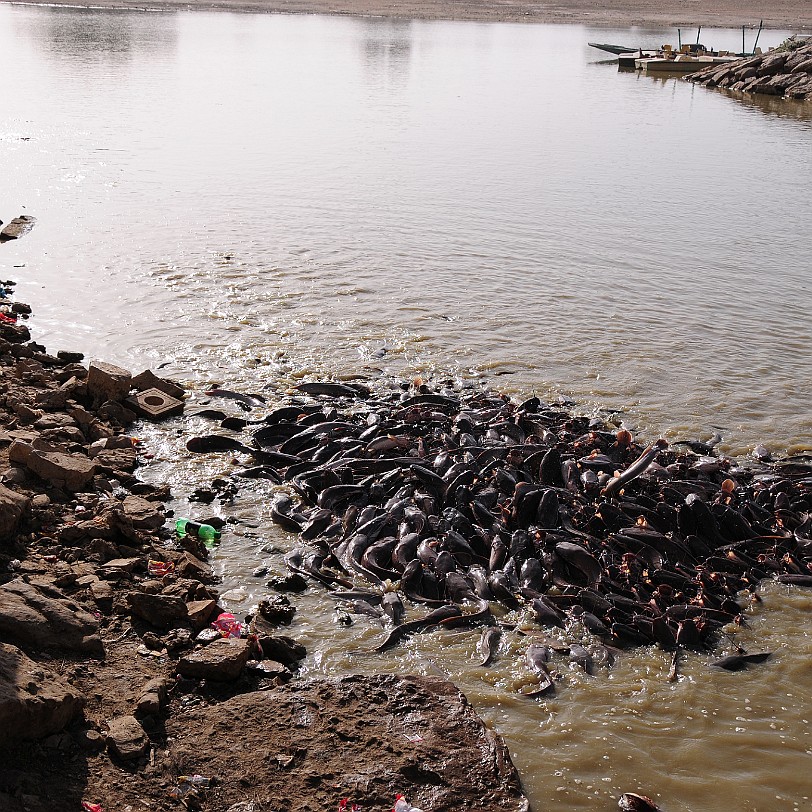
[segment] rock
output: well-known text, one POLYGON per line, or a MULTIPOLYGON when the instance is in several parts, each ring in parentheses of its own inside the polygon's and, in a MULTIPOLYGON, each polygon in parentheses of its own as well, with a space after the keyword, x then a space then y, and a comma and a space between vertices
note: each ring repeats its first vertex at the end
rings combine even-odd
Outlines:
POLYGON ((215 579, 211 568, 208 564, 189 552, 184 552, 175 560, 176 568, 176 574, 180 577, 196 580, 205 583, 212 583, 215 579))
POLYGON ((275 624, 289 625, 292 621, 297 609, 291 605, 289 600, 284 595, 279 595, 272 598, 264 599, 258 604, 258 610, 261 616, 270 623, 275 624))
POLYGON ((188 617, 186 604, 180 597, 160 594, 150 594, 134 591, 127 594, 127 601, 132 613, 157 628, 167 630, 179 625, 188 624, 188 617))
POLYGON ((47 452, 33 449, 27 458, 26 465, 28 469, 56 487, 75 492, 83 490, 92 480, 96 472, 96 465, 84 455, 55 452, 47 452))
POLYGON ((191 623, 194 632, 199 632, 208 625, 218 607, 216 601, 210 599, 208 600, 203 600, 187 602, 186 605, 189 619, 191 623))
POLYGON ((0 644, 0 747, 13 744, 22 739, 40 739, 60 731, 80 713, 84 705, 84 697, 58 675, 30 659, 17 648, 7 644, 0 644))
POLYGON ((124 760, 132 760, 140 758, 146 753, 149 741, 143 729, 135 717, 129 715, 114 718, 108 722, 108 728, 107 743, 110 753, 124 760))
POLYGON ((81 362, 84 358, 84 353, 61 350, 57 352, 57 358, 66 362, 67 363, 76 363, 81 362))
POLYGON ((0 339, 1 339, 13 344, 21 344, 30 340, 30 332, 26 326, 21 324, 16 324, 0 323, 0 339))
POLYGON ((465 810, 469 812, 518 812, 529 808, 506 746, 494 732, 488 729, 453 683, 440 678, 356 675, 342 679, 298 682, 275 688, 270 696, 265 691, 247 693, 208 707, 192 709, 166 723, 174 763, 193 764, 196 773, 219 777, 218 792, 225 810, 234 799, 292 798, 293 784, 312 809, 334 809, 338 785, 352 788, 352 800, 365 809, 391 809, 391 801, 398 792, 425 810, 465 810), (234 771, 235 760, 248 766, 245 770, 234 771))
POLYGON ((801 73, 812 74, 812 57, 808 58, 805 58, 797 64, 794 65, 791 70, 792 73, 801 73))
POLYGON ((806 82, 792 87, 788 92, 788 97, 792 99, 801 100, 809 98, 812 99, 812 78, 806 81, 806 82))
POLYGON ((284 576, 275 576, 265 583, 267 587, 279 592, 301 593, 307 590, 309 585, 306 579, 298 573, 290 573, 284 576))
POLYGON ((747 58, 723 67, 712 66, 689 76, 688 80, 704 84, 709 87, 717 86, 750 93, 759 93, 796 99, 805 99, 810 93, 806 78, 812 79, 812 42, 798 42, 788 43, 786 48, 747 58))
POLYGON ((161 711, 166 703, 168 687, 168 683, 165 678, 159 677, 151 680, 145 685, 137 702, 137 712, 144 715, 157 716, 161 711))
POLYGON ((67 599, 57 589, 34 586, 20 579, 15 579, 0 587, 0 632, 23 644, 37 647, 80 651, 92 656, 104 658, 104 648, 98 633, 98 621, 89 613, 73 602, 67 599))
POLYGON ((284 664, 268 659, 264 659, 260 661, 249 661, 246 666, 246 669, 255 675, 260 677, 276 679, 283 683, 292 680, 293 674, 284 664))
POLYGON ((252 652, 253 644, 249 640, 230 638, 222 638, 182 658, 178 664, 178 671, 182 676, 219 681, 230 681, 236 679, 242 671, 252 652))
POLYGON ((143 568, 144 560, 140 557, 132 557, 128 558, 117 558, 107 561, 97 572, 100 577, 112 580, 119 580, 122 574, 127 574, 131 573, 137 568, 143 568))
POLYGON ((293 665, 306 657, 306 647, 291 638, 286 636, 276 636, 263 634, 252 621, 250 625, 250 632, 258 634, 263 657, 277 661, 287 666, 293 665))
POLYGON ((77 743, 84 751, 94 753, 100 752, 105 747, 105 739, 97 730, 91 729, 85 729, 76 734, 77 743))
POLYGON ((128 394, 131 386, 131 374, 127 370, 108 363, 95 361, 90 364, 87 380, 88 393, 98 405, 108 401, 116 402, 124 400, 128 394))
POLYGON ((136 415, 133 411, 116 401, 108 400, 97 408, 97 414, 100 419, 112 424, 118 424, 122 426, 127 426, 136 419, 136 415))
POLYGON ((163 525, 165 521, 161 503, 154 503, 137 496, 129 495, 123 501, 123 510, 126 516, 130 518, 134 528, 152 530, 157 529, 163 525))
POLYGON ((114 598, 114 592, 110 584, 106 581, 102 581, 96 580, 89 585, 90 591, 96 604, 107 608, 111 605, 114 598))
POLYGON ((767 54, 762 60, 758 68, 758 75, 761 77, 774 75, 780 72, 789 57, 789 53, 785 52, 775 52, 777 53, 767 54))
POLYGON ((27 215, 21 215, 12 219, 0 232, 0 242, 17 239, 27 234, 33 227, 36 221, 34 217, 27 215))
POLYGON ((116 449, 106 449, 101 451, 94 457, 94 461, 100 473, 111 475, 115 475, 119 472, 124 472, 131 473, 137 465, 137 454, 134 448, 120 448, 116 449))
POLYGON ((28 498, 0 484, 0 540, 10 539, 17 531, 22 517, 30 511, 31 503, 28 498))
POLYGON ((183 628, 177 628, 170 631, 164 641, 166 647, 168 651, 173 652, 185 648, 193 646, 192 633, 189 629, 183 628))

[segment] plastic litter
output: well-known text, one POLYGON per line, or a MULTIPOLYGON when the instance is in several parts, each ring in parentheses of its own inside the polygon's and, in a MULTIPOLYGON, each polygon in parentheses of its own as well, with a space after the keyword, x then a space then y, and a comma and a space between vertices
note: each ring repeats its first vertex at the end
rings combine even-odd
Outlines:
POLYGON ((423 810, 413 806, 408 802, 402 794, 398 794, 392 812, 423 812, 423 810))
POLYGON ((91 802, 83 801, 81 805, 83 810, 86 812, 103 812, 103 809, 101 805, 92 803, 91 802))
POLYGON ((340 801, 338 805, 338 812, 360 812, 361 808, 358 804, 353 803, 352 805, 349 805, 349 799, 344 798, 340 801))
POLYGON ((179 518, 175 524, 176 531, 179 536, 188 535, 194 535, 201 539, 207 547, 213 546, 215 542, 220 539, 221 533, 212 526, 204 523, 197 523, 187 518, 179 518))
POLYGON ((177 799, 181 799, 188 796, 192 793, 196 794, 200 790, 205 790, 211 788, 211 779, 198 774, 190 776, 180 776, 178 780, 178 785, 169 792, 170 797, 177 799))
POLYGON ((223 637, 230 638, 241 638, 243 625, 232 613, 221 613, 213 623, 211 624, 213 628, 217 629, 223 637))
POLYGON ((149 559, 147 568, 150 575, 161 577, 174 572, 175 568, 175 562, 166 562, 149 559))

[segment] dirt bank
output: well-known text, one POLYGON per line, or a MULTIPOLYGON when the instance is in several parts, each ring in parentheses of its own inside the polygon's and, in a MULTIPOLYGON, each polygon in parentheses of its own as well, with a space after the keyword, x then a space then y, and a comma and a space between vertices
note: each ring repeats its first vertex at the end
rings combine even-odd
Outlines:
POLYGON ((612 0, 599 4, 589 0, 566 0, 554 3, 540 3, 529 0, 437 0, 410 0, 396 3, 385 0, 191 0, 51 0, 54 5, 167 10, 221 10, 253 12, 312 14, 331 14, 436 20, 456 20, 584 24, 592 26, 628 27, 635 26, 668 27, 684 26, 733 27, 756 25, 762 19, 766 28, 799 30, 812 28, 812 5, 800 0, 778 0, 766 5, 755 0, 701 0, 687 4, 671 0, 612 0))

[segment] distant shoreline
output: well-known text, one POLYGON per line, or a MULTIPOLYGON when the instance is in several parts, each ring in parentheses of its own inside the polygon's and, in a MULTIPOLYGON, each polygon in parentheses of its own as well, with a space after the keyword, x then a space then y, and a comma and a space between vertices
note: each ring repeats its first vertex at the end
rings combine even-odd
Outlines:
POLYGON ((0 0, 11 4, 150 11, 168 11, 191 10, 300 14, 322 14, 428 20, 578 24, 599 27, 697 27, 720 28, 757 27, 761 19, 766 29, 784 29, 799 33, 812 31, 812 3, 801 0, 772 0, 767 9, 762 0, 698 0, 688 8, 678 0, 607 0, 598 8, 593 0, 561 0, 555 3, 541 3, 530 0, 404 0, 396 3, 391 0, 146 0, 52 0, 46 3, 22 2, 18 0, 0 0))

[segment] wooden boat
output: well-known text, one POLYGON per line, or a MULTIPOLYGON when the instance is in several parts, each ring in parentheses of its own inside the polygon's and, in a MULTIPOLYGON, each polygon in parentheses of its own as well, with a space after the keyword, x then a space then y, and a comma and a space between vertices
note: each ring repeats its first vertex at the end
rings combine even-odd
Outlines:
POLYGON ((639 49, 633 52, 618 54, 618 68, 626 68, 635 69, 637 61, 643 59, 649 59, 662 57, 663 51, 658 49, 654 50, 639 49))
POLYGON ((601 44, 590 42, 587 45, 612 54, 617 55, 633 52, 637 50, 636 48, 609 44, 601 44))
POLYGON ((692 73, 712 65, 720 65, 739 60, 737 56, 724 56, 704 55, 694 56, 686 54, 678 54, 673 58, 643 58, 635 60, 635 67, 648 73, 678 73, 685 74, 692 73))

